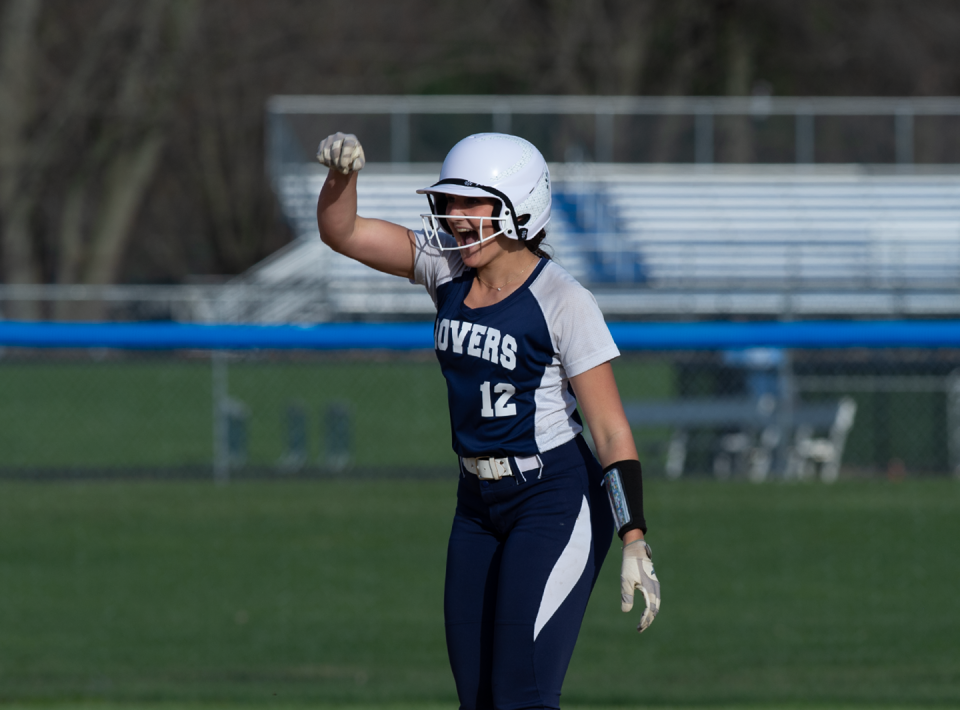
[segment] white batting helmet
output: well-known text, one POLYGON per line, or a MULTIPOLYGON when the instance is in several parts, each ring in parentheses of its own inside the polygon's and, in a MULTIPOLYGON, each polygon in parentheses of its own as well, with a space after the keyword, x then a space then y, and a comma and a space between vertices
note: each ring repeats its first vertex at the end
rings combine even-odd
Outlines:
POLYGON ((454 195, 492 198, 496 200, 492 220, 499 223, 499 232, 481 241, 487 241, 500 234, 522 241, 535 236, 550 221, 551 207, 551 190, 548 166, 539 150, 530 142, 518 137, 499 133, 482 133, 469 136, 456 144, 445 157, 438 183, 416 191, 427 196, 432 213, 422 215, 426 233, 440 247, 436 232, 438 223, 445 232, 452 233, 445 221, 444 195, 454 195))

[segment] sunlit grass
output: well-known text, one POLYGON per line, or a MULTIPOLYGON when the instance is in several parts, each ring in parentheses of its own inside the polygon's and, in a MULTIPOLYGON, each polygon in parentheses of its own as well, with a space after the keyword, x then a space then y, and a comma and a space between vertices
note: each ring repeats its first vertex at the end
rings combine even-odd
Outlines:
MULTIPOLYGON (((95 708, 211 708, 263 704, 279 707, 347 708, 456 707, 443 641, 442 585, 446 540, 454 505, 455 478, 433 481, 346 480, 307 482, 244 482, 221 487, 199 482, 0 483, 0 699, 17 707, 84 707, 95 708)), ((663 611, 647 633, 635 634, 636 616, 620 613, 615 544, 594 593, 564 688, 564 708, 781 708, 910 707, 928 704, 960 706, 960 611, 955 591, 960 585, 956 540, 960 539, 960 486, 955 481, 843 483, 834 486, 690 482, 649 482, 646 493, 650 538, 663 588, 663 611)))

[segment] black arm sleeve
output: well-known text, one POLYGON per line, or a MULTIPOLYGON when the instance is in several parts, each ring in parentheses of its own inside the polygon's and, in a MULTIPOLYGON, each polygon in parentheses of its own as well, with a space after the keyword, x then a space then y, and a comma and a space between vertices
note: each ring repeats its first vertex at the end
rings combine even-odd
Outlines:
POLYGON ((624 460, 612 464, 604 469, 603 482, 607 492, 619 537, 622 539, 625 533, 634 529, 639 529, 645 534, 647 530, 643 509, 642 469, 638 460, 624 460))

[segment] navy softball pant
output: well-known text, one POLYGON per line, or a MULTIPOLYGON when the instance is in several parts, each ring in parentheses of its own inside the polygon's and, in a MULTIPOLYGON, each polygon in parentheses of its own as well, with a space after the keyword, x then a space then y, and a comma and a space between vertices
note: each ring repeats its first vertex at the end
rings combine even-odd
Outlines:
POLYGON ((447 647, 462 710, 514 710, 559 707, 560 691, 592 588, 612 539, 614 524, 602 482, 602 470, 583 440, 581 436, 540 456, 543 468, 525 472, 496 481, 482 481, 472 474, 462 472, 458 492, 458 502, 448 548, 444 605, 447 647))

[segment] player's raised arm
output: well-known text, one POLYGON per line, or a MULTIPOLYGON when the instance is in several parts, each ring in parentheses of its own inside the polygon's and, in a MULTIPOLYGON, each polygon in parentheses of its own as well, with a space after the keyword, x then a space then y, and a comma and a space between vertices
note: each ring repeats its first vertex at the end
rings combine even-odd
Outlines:
POLYGON ((361 218, 357 214, 357 175, 366 162, 362 147, 355 135, 336 133, 326 138, 319 144, 317 160, 330 169, 320 194, 317 210, 318 227, 322 241, 336 251, 380 271, 409 278, 413 276, 414 260, 414 237, 412 232, 401 226, 387 221, 361 218))

